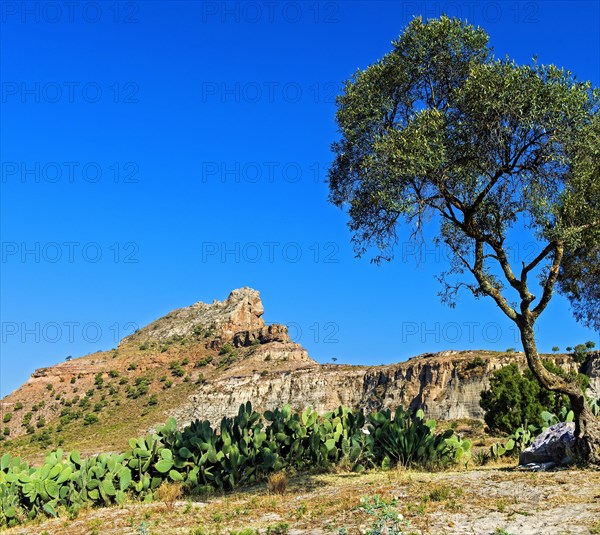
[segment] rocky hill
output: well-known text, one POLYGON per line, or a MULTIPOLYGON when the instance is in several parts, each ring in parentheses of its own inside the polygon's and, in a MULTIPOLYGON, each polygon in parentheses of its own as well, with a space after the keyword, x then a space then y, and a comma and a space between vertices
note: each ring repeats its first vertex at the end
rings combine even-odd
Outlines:
MULTIPOLYGON (((344 405, 369 409, 399 406, 422 407, 429 416, 438 419, 483 418, 479 403, 480 393, 487 388, 492 371, 514 361, 525 367, 524 355, 482 351, 452 351, 421 355, 399 364, 384 366, 320 365, 309 357, 305 349, 291 341, 284 325, 266 325, 262 317, 264 309, 258 292, 248 287, 233 291, 224 302, 198 303, 174 311, 123 339, 117 348, 36 370, 25 384, 0 402, 5 437, 10 440, 0 447, 22 450, 32 443, 44 447, 52 443, 67 447, 117 449, 130 437, 144 432, 170 415, 175 416, 182 425, 196 418, 217 422, 224 416, 236 413, 239 404, 250 400, 257 409, 266 410, 288 403, 298 408, 310 405, 322 412, 344 405)), ((600 391, 600 369, 599 358, 589 360, 587 371, 596 394, 600 391)), ((569 355, 552 355, 558 364, 570 370, 578 367, 569 355)))

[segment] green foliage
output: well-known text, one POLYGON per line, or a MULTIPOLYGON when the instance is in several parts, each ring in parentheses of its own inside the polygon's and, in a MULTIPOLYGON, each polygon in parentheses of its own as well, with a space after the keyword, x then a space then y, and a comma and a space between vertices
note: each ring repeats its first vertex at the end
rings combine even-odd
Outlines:
POLYGON ((467 364, 466 369, 466 370, 470 370, 480 368, 485 368, 486 366, 486 361, 482 358, 478 356, 476 356, 467 364))
POLYGON ((174 361, 170 363, 169 367, 171 371, 171 374, 176 377, 181 377, 185 374, 185 370, 181 367, 180 363, 176 361, 174 361))
POLYGON ((219 352, 219 355, 226 355, 233 352, 234 350, 233 346, 229 343, 225 343, 222 347, 219 352))
POLYGON ((589 352, 595 348, 595 343, 592 341, 588 341, 588 342, 576 345, 573 349, 572 355, 575 361, 581 364, 585 361, 587 357, 589 352))
MULTIPOLYGON (((195 421, 180 431, 172 417, 154 432, 129 441, 129 449, 121 454, 102 454, 82 460, 76 451, 66 455, 59 449, 49 454, 43 466, 33 467, 7 454, 0 459, 0 526, 10 526, 23 519, 32 519, 39 515, 56 516, 58 511, 66 510, 73 513, 85 505, 122 504, 128 493, 145 502, 152 501, 157 490, 164 481, 181 483, 188 493, 205 494, 209 489, 230 490, 262 480, 270 474, 287 469, 324 469, 335 463, 346 463, 358 471, 375 466, 392 466, 397 463, 426 466, 433 461, 446 464, 455 462, 469 453, 470 443, 459 439, 451 430, 436 435, 434 421, 424 421, 422 411, 413 415, 400 409, 395 412, 393 420, 389 410, 375 413, 366 418, 362 412, 342 407, 320 416, 310 407, 299 413, 294 413, 288 405, 260 416, 249 403, 240 406, 237 416, 223 419, 217 429, 207 421, 195 421)), ((32 438, 47 448, 50 438, 48 431, 32 438)), ((282 524, 271 527, 271 533, 285 533, 288 529, 282 524)), ((85 416, 84 423, 88 425, 97 422, 97 416, 92 413, 85 416)), ((67 408, 62 417, 70 417, 73 413, 67 408)), ((383 502, 378 503, 375 508, 383 508, 383 502)))
POLYGON ((5 413, 2 419, 3 423, 7 423, 11 421, 12 417, 12 413, 5 413))
POLYGON ((99 420, 98 415, 91 413, 84 415, 84 419, 83 421, 85 426, 91 425, 97 423, 99 420))
POLYGON ((212 362, 213 358, 212 356, 207 356, 209 357, 206 357, 197 361, 195 365, 197 368, 205 366, 212 362))
POLYGON ((373 450, 375 458, 385 466, 392 464, 400 464, 406 466, 418 465, 422 466, 443 465, 458 461, 463 455, 469 456, 471 444, 469 440, 460 440, 451 428, 440 435, 435 433, 435 420, 424 420, 423 411, 419 411, 414 415, 398 407, 392 420, 389 409, 369 415, 374 443, 373 450))
POLYGON ((231 344, 225 343, 218 354, 222 357, 218 362, 217 367, 226 367, 234 363, 238 358, 238 354, 231 344))
MULTIPOLYGON (((568 405, 568 398, 551 392, 542 387, 528 368, 522 374, 514 363, 495 371, 490 379, 490 389, 481 393, 480 405, 485 411, 484 419, 491 431, 510 434, 520 427, 523 422, 528 422, 533 425, 541 426, 542 422, 541 415, 543 411, 558 412, 563 406, 568 405)), ((544 361, 544 366, 555 374, 564 376, 565 372, 551 361, 544 361)))
POLYGON ((103 385, 104 381, 102 372, 98 372, 95 376, 95 382, 94 380, 95 385, 97 388, 101 388, 103 385))

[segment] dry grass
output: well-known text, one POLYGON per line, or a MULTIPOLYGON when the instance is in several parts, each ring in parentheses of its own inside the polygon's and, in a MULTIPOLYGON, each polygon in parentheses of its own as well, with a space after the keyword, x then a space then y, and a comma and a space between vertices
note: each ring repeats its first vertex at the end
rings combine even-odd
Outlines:
POLYGON ((164 481, 156 491, 155 494, 156 501, 163 502, 166 504, 168 509, 174 509, 174 503, 178 501, 181 497, 183 493, 183 489, 181 483, 172 482, 164 481))
POLYGON ((286 494, 276 494, 267 484, 200 501, 142 504, 137 502, 130 502, 121 507, 85 510, 74 521, 64 517, 9 530, 7 534, 40 534, 46 531, 55 535, 87 535, 101 522, 98 532, 104 535, 139 535, 143 523, 149 535, 188 535, 201 528, 204 535, 238 533, 251 528, 264 533, 269 526, 288 522, 291 531, 316 534, 337 533, 343 526, 352 535, 369 526, 372 519, 358 510, 361 497, 379 495, 388 501, 396 499, 398 511, 411 523, 408 531, 434 535, 466 533, 488 535, 499 528, 515 534, 538 533, 557 533, 598 534, 600 472, 574 470, 534 474, 504 469, 489 469, 431 473, 405 469, 354 474, 350 472, 289 477, 286 494))
POLYGON ((286 493, 288 483, 288 479, 287 475, 284 471, 280 471, 273 474, 268 477, 268 488, 271 493, 276 494, 282 495, 286 493))

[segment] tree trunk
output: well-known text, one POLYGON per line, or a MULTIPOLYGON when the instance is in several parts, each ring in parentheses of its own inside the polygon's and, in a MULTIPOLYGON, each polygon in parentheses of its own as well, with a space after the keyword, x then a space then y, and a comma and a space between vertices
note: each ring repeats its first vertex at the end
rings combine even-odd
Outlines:
POLYGON ((575 454, 583 463, 600 466, 600 420, 593 415, 583 391, 577 381, 570 381, 556 375, 545 368, 537 350, 534 336, 533 325, 524 319, 519 324, 521 338, 528 365, 532 372, 543 387, 552 391, 568 395, 574 415, 576 446, 575 454))

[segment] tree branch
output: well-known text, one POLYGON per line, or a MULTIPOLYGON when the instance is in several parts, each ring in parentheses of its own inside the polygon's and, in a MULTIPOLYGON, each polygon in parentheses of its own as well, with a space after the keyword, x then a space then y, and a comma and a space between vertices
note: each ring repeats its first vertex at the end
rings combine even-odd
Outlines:
POLYGON ((484 272, 483 260, 484 252, 484 244, 482 240, 477 239, 475 249, 475 262, 472 271, 476 278, 483 293, 490 296, 494 299, 501 310, 511 319, 517 323, 518 318, 518 314, 508 303, 499 290, 491 284, 484 272))
POLYGON ((564 247, 561 243, 557 243, 553 264, 545 284, 543 293, 540 301, 531 313, 533 320, 535 321, 547 306, 552 296, 555 284, 558 278, 560 265, 564 254, 564 247))

